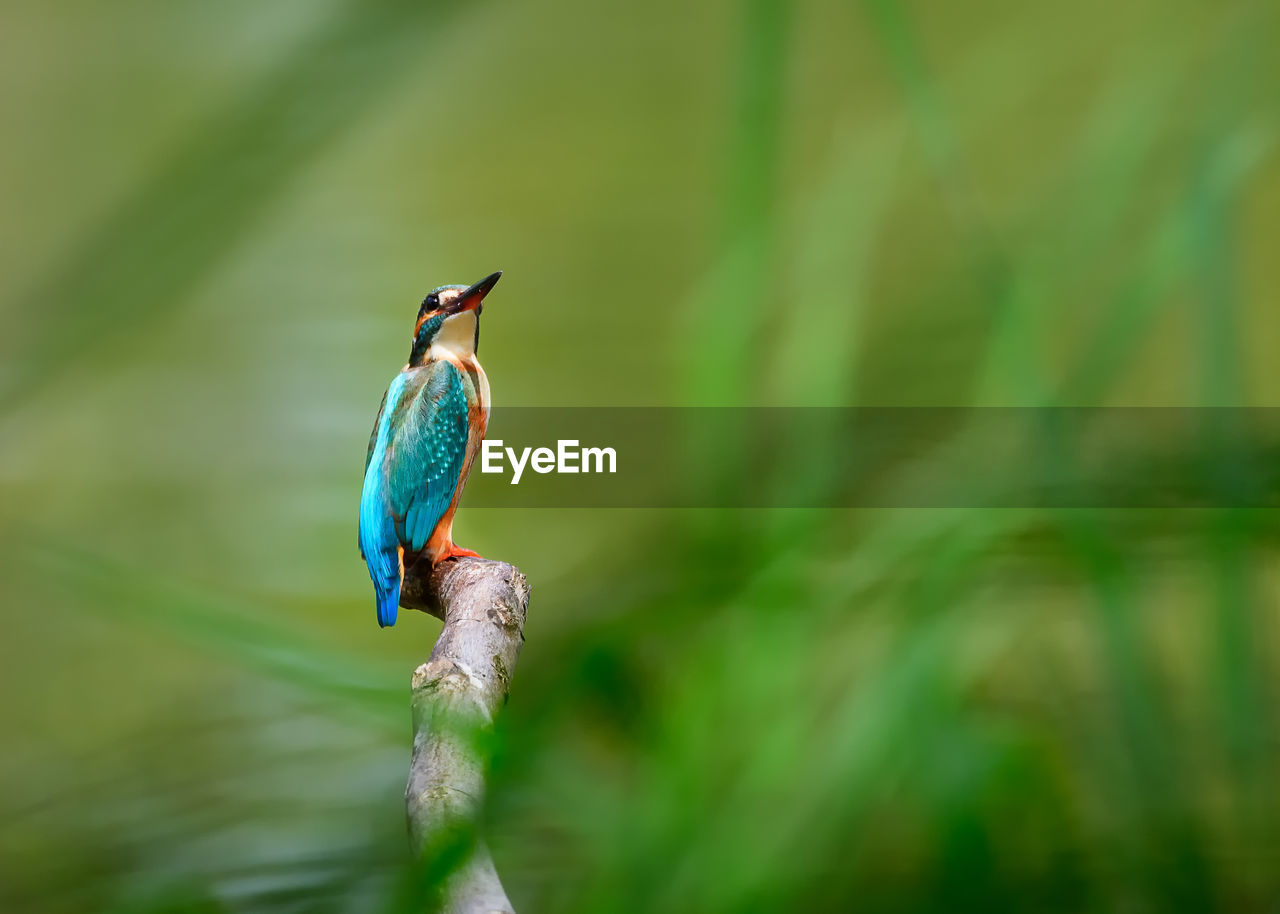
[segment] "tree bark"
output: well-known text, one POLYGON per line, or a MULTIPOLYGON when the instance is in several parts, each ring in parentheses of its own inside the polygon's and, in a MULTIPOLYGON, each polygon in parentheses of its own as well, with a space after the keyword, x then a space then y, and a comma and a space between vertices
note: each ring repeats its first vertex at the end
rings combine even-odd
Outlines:
POLYGON ((476 558, 446 560, 433 569, 423 562, 406 572, 400 605, 429 612, 445 623, 427 662, 415 670, 412 680, 413 751, 405 797, 411 846, 427 867, 428 878, 443 875, 437 900, 440 909, 451 914, 513 912, 486 846, 476 831, 484 793, 485 747, 495 716, 505 702, 512 674, 521 648, 530 589, 524 576, 511 564, 476 558))

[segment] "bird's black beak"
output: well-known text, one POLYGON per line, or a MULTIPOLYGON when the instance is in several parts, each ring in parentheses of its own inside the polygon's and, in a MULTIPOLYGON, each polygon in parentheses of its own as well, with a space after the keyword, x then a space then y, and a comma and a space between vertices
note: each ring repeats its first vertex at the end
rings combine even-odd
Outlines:
POLYGON ((494 286, 502 275, 501 271, 496 271, 469 287, 456 297, 447 307, 450 314, 454 314, 473 309, 480 312, 483 299, 494 286))

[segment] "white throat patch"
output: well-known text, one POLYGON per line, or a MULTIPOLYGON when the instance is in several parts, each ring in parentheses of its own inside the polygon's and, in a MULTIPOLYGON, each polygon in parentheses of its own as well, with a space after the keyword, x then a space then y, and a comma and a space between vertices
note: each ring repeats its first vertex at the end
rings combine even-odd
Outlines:
POLYGON ((428 356, 432 358, 452 357, 464 360, 474 356, 474 348, 477 317, 474 310, 468 310, 447 317, 429 347, 428 356))

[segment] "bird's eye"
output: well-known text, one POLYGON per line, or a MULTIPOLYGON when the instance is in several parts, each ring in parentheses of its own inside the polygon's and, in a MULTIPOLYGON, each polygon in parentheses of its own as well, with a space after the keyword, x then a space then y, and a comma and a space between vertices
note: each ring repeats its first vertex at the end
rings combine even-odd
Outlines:
POLYGON ((423 301, 417 316, 420 318, 425 314, 439 308, 439 299, 437 293, 430 293, 423 301))

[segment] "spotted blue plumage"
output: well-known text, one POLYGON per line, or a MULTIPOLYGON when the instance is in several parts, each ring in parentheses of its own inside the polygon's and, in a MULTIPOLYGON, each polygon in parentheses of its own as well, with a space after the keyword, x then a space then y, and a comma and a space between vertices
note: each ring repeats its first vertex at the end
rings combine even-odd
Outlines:
POLYGON ((465 459, 468 434, 468 409, 459 371, 448 361, 431 361, 420 367, 404 370, 394 379, 387 392, 370 439, 359 517, 359 544, 376 590, 378 622, 383 628, 395 623, 401 586, 400 547, 408 554, 422 550, 452 501, 465 459))

